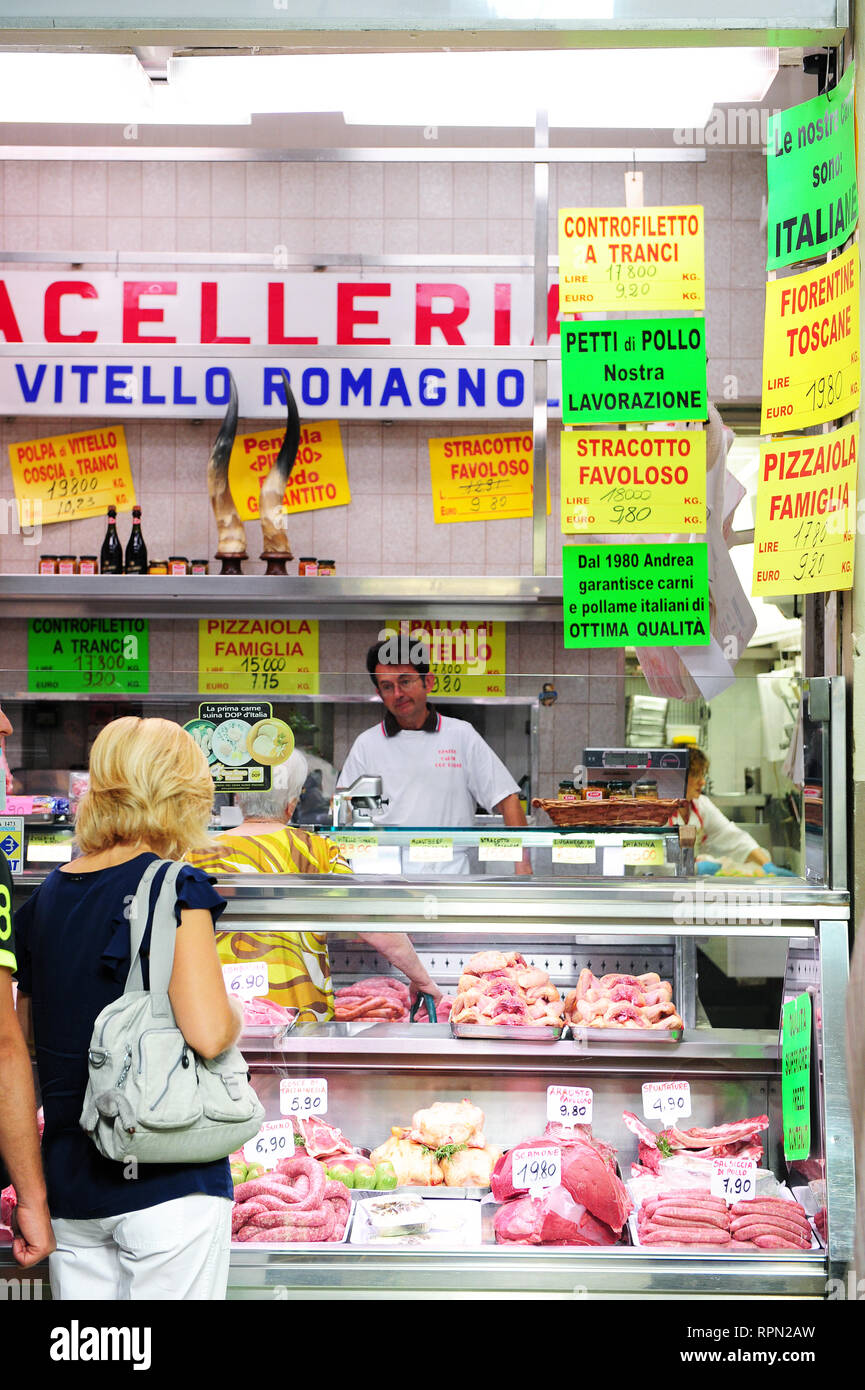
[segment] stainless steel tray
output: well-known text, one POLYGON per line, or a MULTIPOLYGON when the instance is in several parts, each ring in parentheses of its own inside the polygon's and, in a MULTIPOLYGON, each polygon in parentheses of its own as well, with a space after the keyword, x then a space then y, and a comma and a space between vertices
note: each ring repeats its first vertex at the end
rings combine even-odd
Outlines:
POLYGON ((660 1029, 642 1029, 622 1027, 590 1028, 568 1024, 566 1028, 566 1039, 574 1042, 582 1049, 592 1042, 605 1044, 614 1043, 665 1045, 681 1042, 684 1036, 684 1028, 660 1029))
POLYGON ((505 1026, 465 1024, 452 1022, 450 1026, 452 1035, 456 1038, 495 1040, 510 1042, 555 1042, 560 1040, 564 1031, 563 1027, 555 1027, 550 1025, 536 1026, 505 1026))
POLYGON ((442 1184, 437 1186, 400 1186, 395 1190, 401 1195, 409 1195, 433 1199, 480 1200, 489 1195, 490 1187, 449 1187, 442 1184))

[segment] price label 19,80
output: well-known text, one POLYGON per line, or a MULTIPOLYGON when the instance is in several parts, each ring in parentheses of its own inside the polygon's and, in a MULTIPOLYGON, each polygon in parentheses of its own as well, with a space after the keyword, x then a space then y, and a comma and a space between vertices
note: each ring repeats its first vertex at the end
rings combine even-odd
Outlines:
POLYGON ((268 966, 266 962, 257 962, 249 965, 229 964, 222 967, 223 977, 226 989, 230 996, 244 1001, 267 996, 269 987, 268 966))
POLYGON ((313 1116, 322 1116, 327 1113, 328 1097, 328 1084, 325 1078, 285 1078, 280 1081, 280 1114, 303 1118, 313 1116))
POLYGON ((590 1088, 558 1085, 547 1086, 547 1121, 558 1122, 566 1126, 587 1125, 592 1124, 593 1102, 593 1092, 590 1088))
POLYGON ((750 1200, 756 1196, 756 1165, 753 1160, 723 1158, 712 1160, 712 1173, 710 1179, 710 1190, 713 1195, 721 1197, 729 1204, 744 1200, 750 1200))
POLYGON ((529 1189, 533 1196, 536 1189, 543 1189, 561 1185, 561 1150, 557 1147, 549 1145, 534 1147, 519 1147, 514 1152, 512 1171, 512 1179, 514 1187, 519 1190, 529 1189))
POLYGON ((295 1152, 294 1129, 292 1120, 266 1121, 262 1126, 257 1135, 243 1146, 244 1157, 248 1163, 256 1163, 267 1169, 273 1169, 282 1158, 293 1157, 295 1152))
POLYGON ((691 1103, 689 1083, 684 1081, 676 1082, 651 1082, 642 1084, 643 1116, 648 1119, 672 1122, 691 1116, 691 1103))

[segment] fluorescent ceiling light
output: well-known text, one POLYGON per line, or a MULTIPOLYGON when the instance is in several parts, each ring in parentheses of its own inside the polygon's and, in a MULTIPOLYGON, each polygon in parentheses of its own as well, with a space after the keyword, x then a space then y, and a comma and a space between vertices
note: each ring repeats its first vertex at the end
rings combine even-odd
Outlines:
POLYGON ((256 113, 343 112, 348 123, 378 125, 533 126, 538 108, 547 110, 551 126, 569 128, 672 128, 704 126, 715 103, 762 101, 778 69, 777 49, 701 49, 508 51, 483 53, 349 54, 171 59, 168 65, 169 84, 190 108, 217 93, 227 106, 256 113))

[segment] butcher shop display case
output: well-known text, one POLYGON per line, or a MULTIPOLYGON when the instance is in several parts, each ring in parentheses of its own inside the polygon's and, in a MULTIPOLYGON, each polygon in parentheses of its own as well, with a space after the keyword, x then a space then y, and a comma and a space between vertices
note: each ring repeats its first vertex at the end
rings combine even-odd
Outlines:
POLYGON ((847 975, 847 894, 788 880, 780 887, 645 882, 637 895, 629 885, 539 879, 522 884, 518 898, 508 880, 294 881, 260 877, 222 881, 230 905, 220 924, 233 932, 326 930, 337 1002, 387 997, 392 973, 386 961, 352 933, 406 931, 457 1016, 468 1017, 479 994, 506 994, 509 974, 523 998, 554 993, 566 1002, 560 1026, 501 1025, 382 1021, 378 1008, 344 1007, 349 1021, 252 1029, 241 1041, 268 1121, 239 1160, 229 1297, 422 1298, 543 1296, 600 1298, 747 1297, 822 1298, 850 1259, 854 1211, 853 1157, 844 1067, 844 1000, 847 975), (779 961, 772 1026, 714 1026, 701 1001, 697 965, 722 947, 733 957, 744 942, 779 961), (334 1222, 320 1213, 279 1215, 302 1198, 319 1166, 328 1185, 349 1184, 334 1222), (644 997, 671 997, 682 1027, 649 1027, 627 1013, 644 997))

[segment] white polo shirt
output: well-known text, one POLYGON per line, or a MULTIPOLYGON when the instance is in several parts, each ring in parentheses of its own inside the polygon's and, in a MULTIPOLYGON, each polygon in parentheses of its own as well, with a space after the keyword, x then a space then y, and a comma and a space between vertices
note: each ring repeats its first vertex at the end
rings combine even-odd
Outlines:
MULTIPOLYGON (((463 827, 473 825, 476 803, 490 812, 509 794, 519 794, 519 787, 503 763, 468 722, 436 713, 435 730, 403 730, 389 737, 383 721, 356 738, 337 780, 337 786, 348 787, 361 775, 379 775, 382 780, 382 795, 389 803, 376 818, 376 823, 411 828, 436 827, 463 827)), ((429 872, 468 873, 468 858, 460 851, 455 851, 453 860, 421 864, 409 862, 407 846, 402 854, 403 873, 425 874, 429 872)))

